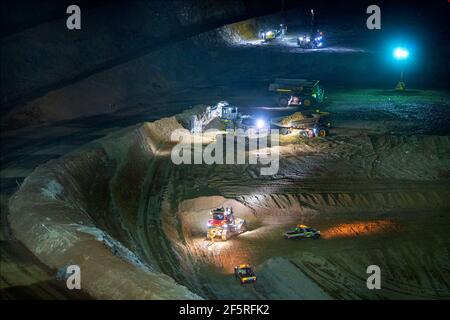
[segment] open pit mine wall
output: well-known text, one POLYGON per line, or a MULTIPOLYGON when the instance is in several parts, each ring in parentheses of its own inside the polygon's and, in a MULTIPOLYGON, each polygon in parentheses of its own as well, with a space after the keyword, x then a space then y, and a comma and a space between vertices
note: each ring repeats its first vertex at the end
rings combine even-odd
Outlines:
MULTIPOLYGON (((50 121, 108 112, 112 103, 107 99, 101 101, 102 95, 111 95, 113 100, 127 89, 130 80, 133 86, 143 80, 139 75, 135 78, 116 78, 110 83, 103 83, 109 90, 102 89, 102 82, 98 83, 93 79, 88 80, 90 91, 71 91, 70 86, 91 76, 146 55, 163 47, 224 25, 279 10, 279 1, 271 0, 262 2, 253 0, 238 1, 220 0, 170 1, 158 0, 156 1, 104 1, 81 3, 82 21, 81 30, 69 31, 66 27, 66 8, 70 3, 63 1, 59 3, 26 4, 30 12, 34 7, 37 17, 22 17, 23 8, 17 9, 11 4, 2 5, 2 14, 9 23, 6 32, 1 39, 1 99, 3 112, 19 109, 23 116, 22 122, 33 121, 33 117, 43 121, 50 121), (69 87, 65 92, 69 100, 80 96, 93 96, 88 107, 78 106, 74 110, 73 105, 66 108, 63 101, 56 106, 59 112, 47 114, 52 108, 42 109, 42 105, 36 99, 54 91, 65 87, 69 87)), ((150 65, 146 78, 148 83, 139 84, 152 92, 159 92, 168 87, 159 77, 166 67, 163 60, 156 64, 162 69, 156 70, 150 65)))
MULTIPOLYGON (((314 214, 326 212, 333 213, 356 210, 362 207, 373 208, 387 207, 407 209, 437 209, 448 208, 448 194, 428 192, 411 194, 407 191, 359 193, 331 192, 302 192, 297 189, 280 193, 254 194, 243 192, 238 189, 222 190, 220 184, 214 189, 196 195, 191 185, 199 182, 195 180, 208 178, 208 167, 174 166, 169 158, 167 143, 173 130, 182 127, 183 119, 188 119, 190 115, 181 115, 124 129, 111 134, 59 159, 53 160, 37 168, 23 183, 20 188, 10 199, 8 220, 13 233, 38 259, 56 272, 71 264, 79 265, 82 272, 82 288, 93 297, 104 299, 196 299, 210 296, 196 279, 195 263, 196 256, 186 241, 192 231, 198 229, 196 221, 206 221, 208 209, 223 204, 227 197, 240 212, 247 212, 245 218, 251 227, 254 222, 267 216, 287 215, 294 211, 314 214), (200 209, 201 216, 194 215, 200 209)), ((236 166, 225 166, 223 174, 243 178, 249 186, 258 184, 249 177, 243 177, 236 166)))
POLYGON ((213 80, 217 82, 226 66, 217 59, 216 51, 225 46, 241 41, 252 40, 256 38, 259 25, 254 18, 222 27, 185 40, 170 44, 141 56, 110 66, 104 70, 99 69, 83 78, 68 82, 61 87, 54 87, 40 96, 19 104, 3 118, 3 125, 9 128, 14 129, 30 125, 89 116, 99 114, 107 114, 139 105, 145 105, 155 109, 151 102, 162 96, 169 96, 181 90, 213 80), (179 52, 184 52, 180 57, 179 52))
MULTIPOLYGON (((144 261, 134 253, 139 240, 133 238, 137 233, 137 209, 146 171, 150 171, 154 161, 154 153, 161 140, 161 130, 156 123, 151 126, 147 124, 118 132, 105 139, 93 143, 76 152, 38 167, 23 183, 20 189, 10 200, 9 223, 14 234, 37 258, 56 272, 69 265, 76 264, 81 268, 81 287, 93 297, 101 299, 196 299, 200 298, 160 271, 157 262, 147 253, 144 261)), ((173 120, 166 120, 165 125, 178 123, 173 120)))
MULTIPOLYGON (((338 74, 352 75, 359 72, 359 66, 371 64, 366 57, 341 55, 332 60, 326 55, 304 55, 303 59, 286 52, 271 51, 256 55, 254 50, 228 50, 228 46, 239 46, 243 42, 256 39, 258 31, 264 26, 273 24, 276 14, 240 21, 187 38, 169 42, 144 52, 138 56, 129 56, 125 59, 115 59, 115 63, 109 64, 66 82, 60 86, 54 85, 48 91, 15 105, 2 119, 2 126, 12 130, 32 125, 70 119, 125 111, 135 107, 151 109, 153 117, 168 116, 167 107, 158 105, 158 101, 176 95, 180 104, 169 110, 174 114, 191 105, 199 103, 214 103, 221 100, 227 100, 227 95, 221 94, 220 87, 239 89, 248 86, 260 88, 264 92, 272 78, 282 71, 285 77, 321 78, 330 81, 338 74), (198 88, 205 88, 205 84, 214 88, 208 91, 199 92, 198 88), (348 59, 353 59, 352 70, 348 70, 348 59), (311 67, 315 65, 322 65, 321 71, 311 67)), ((5 78, 15 77, 15 70, 5 70, 5 78)), ((75 69, 84 68, 82 61, 77 61, 75 69)), ((48 69, 35 83, 48 76, 48 69)), ((21 68, 28 68, 24 64, 21 68)))

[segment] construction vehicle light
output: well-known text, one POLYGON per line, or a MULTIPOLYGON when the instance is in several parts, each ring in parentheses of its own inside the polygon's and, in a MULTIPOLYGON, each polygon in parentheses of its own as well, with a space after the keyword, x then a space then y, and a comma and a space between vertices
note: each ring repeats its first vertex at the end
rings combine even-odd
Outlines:
POLYGON ((265 125, 265 121, 261 119, 258 119, 256 123, 257 128, 260 129, 264 127, 265 125))

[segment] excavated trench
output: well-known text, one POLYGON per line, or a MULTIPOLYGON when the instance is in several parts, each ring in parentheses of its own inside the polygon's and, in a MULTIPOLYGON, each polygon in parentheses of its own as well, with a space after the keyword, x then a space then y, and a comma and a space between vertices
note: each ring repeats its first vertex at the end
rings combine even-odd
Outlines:
POLYGON ((269 178, 259 175, 257 165, 174 165, 170 159, 170 131, 181 127, 180 118, 171 117, 125 129, 93 142, 78 151, 39 167, 25 181, 10 201, 10 224, 14 233, 43 263, 56 270, 69 264, 79 264, 83 273, 83 288, 92 296, 98 298, 145 298, 158 299, 227 298, 318 299, 343 298, 440 298, 449 296, 448 223, 449 195, 448 180, 439 179, 437 168, 445 168, 450 145, 449 137, 429 136, 398 139, 390 136, 368 137, 350 141, 338 138, 280 145, 280 169, 277 175, 269 178), (206 224, 209 210, 220 205, 233 206, 237 216, 247 219, 249 231, 226 242, 211 243, 205 240, 206 224), (282 232, 296 223, 310 224, 322 231, 322 240, 307 242, 286 242, 281 236, 282 232), (259 281, 254 287, 239 287, 232 275, 233 266, 244 262, 252 263, 258 271, 259 281), (367 290, 365 268, 372 264, 381 265, 387 286, 376 292, 367 290), (407 149, 414 155, 423 148, 429 150, 427 163, 409 161, 407 149), (419 174, 428 173, 426 180, 419 174))

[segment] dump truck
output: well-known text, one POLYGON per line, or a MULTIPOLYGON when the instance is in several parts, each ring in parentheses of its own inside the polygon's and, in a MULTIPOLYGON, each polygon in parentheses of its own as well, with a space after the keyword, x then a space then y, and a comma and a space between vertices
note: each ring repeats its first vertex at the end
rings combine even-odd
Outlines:
POLYGON ((307 137, 326 137, 329 133, 329 129, 331 126, 331 122, 329 122, 329 113, 317 110, 314 112, 297 112, 290 116, 284 117, 275 118, 271 119, 271 127, 279 129, 282 135, 290 134, 297 131, 299 135, 307 137))
POLYGON ((325 99, 325 90, 321 85, 319 80, 295 79, 277 79, 269 85, 269 91, 274 92, 278 94, 278 103, 280 107, 297 106, 301 105, 307 108, 312 107, 322 103, 325 99))
POLYGON ((217 239, 225 241, 234 236, 245 232, 247 228, 245 220, 240 218, 235 217, 232 208, 227 208, 221 207, 209 211, 212 218, 208 220, 208 224, 207 239, 213 241, 217 239))

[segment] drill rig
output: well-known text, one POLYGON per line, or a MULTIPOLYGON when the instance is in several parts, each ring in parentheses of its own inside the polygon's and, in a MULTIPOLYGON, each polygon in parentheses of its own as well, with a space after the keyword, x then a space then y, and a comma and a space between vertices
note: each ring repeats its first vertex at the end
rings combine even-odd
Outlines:
POLYGON ((210 211, 211 219, 208 220, 208 226, 207 239, 213 241, 216 239, 224 240, 225 241, 235 235, 240 234, 246 231, 247 229, 245 220, 240 218, 235 217, 232 208, 228 208, 220 207, 210 211))

